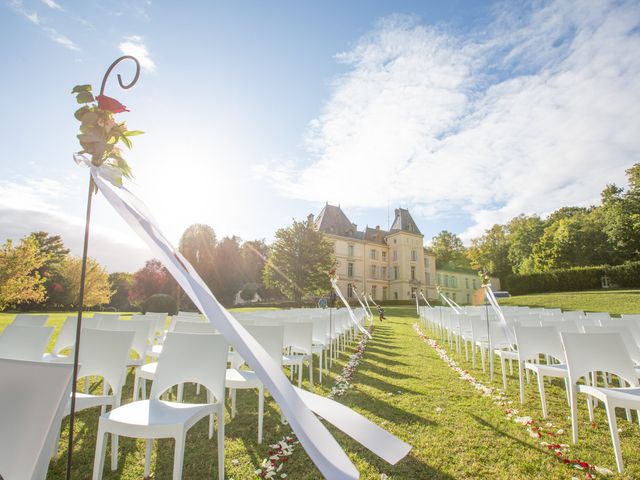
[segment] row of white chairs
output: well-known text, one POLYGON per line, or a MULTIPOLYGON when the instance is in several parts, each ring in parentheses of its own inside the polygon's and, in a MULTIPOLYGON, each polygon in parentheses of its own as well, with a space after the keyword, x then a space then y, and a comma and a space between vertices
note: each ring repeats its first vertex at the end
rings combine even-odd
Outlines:
POLYGON ((639 316, 627 316, 614 320, 609 315, 583 316, 578 319, 552 320, 556 315, 529 314, 504 308, 506 325, 485 311, 478 309, 467 309, 463 312, 455 312, 451 309, 421 309, 420 316, 424 326, 442 338, 452 349, 454 341, 459 352, 461 342, 467 350, 467 343, 471 343, 472 352, 480 348, 484 367, 485 351, 489 354, 491 362, 495 354, 501 361, 504 388, 506 389, 506 361, 517 361, 520 386, 520 401, 524 403, 525 374, 528 380, 529 372, 536 374, 543 416, 547 416, 544 381, 546 377, 562 378, 565 382, 567 397, 571 410, 573 443, 578 441, 577 393, 588 394, 587 406, 590 420, 593 420, 594 399, 604 403, 609 423, 618 472, 622 472, 624 468, 620 447, 615 411, 616 407, 626 409, 627 419, 631 421, 631 409, 636 409, 640 420, 640 321, 639 316), (617 376, 620 386, 616 388, 611 387, 612 374, 617 376), (598 386, 598 372, 602 372, 602 387, 598 386), (471 314, 476 313, 485 313, 484 317, 471 314))

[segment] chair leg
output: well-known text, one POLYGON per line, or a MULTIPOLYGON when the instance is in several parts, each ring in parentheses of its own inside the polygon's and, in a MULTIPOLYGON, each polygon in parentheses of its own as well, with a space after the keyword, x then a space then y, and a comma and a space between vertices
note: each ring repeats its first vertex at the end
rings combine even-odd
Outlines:
POLYGON ((298 370, 298 387, 301 388, 302 378, 303 365, 303 361, 301 361, 301 363, 297 366, 298 370))
POLYGON ((501 368, 503 383, 503 388, 506 392, 507 387, 507 383, 506 366, 504 357, 500 357, 501 364, 501 368))
POLYGON ((151 439, 147 439, 146 442, 145 455, 144 476, 145 478, 149 478, 150 474, 151 458, 152 454, 153 440, 151 439))
POLYGON ((544 377, 542 374, 538 373, 537 378, 539 390, 543 418, 547 418, 546 400, 545 393, 544 381, 544 377))
POLYGON ((225 447, 225 443, 224 441, 225 435, 224 406, 225 405, 221 404, 217 415, 217 437, 218 459, 218 468, 219 480, 224 480, 225 469, 224 462, 225 454, 224 456, 225 447))
POLYGON ((264 403, 264 387, 260 385, 259 390, 259 394, 258 417, 258 444, 262 443, 263 431, 263 425, 264 403))
POLYGON ((173 480, 182 480, 182 473, 184 457, 184 453, 186 440, 186 433, 184 433, 179 437, 175 437, 174 461, 173 472, 173 480))
POLYGON ((518 362, 519 370, 519 378, 520 398, 520 403, 524 405, 524 385, 523 370, 523 366, 521 361, 518 362))
POLYGON ((137 401, 139 397, 140 380, 139 375, 138 376, 139 371, 137 367, 134 372, 134 376, 133 397, 133 401, 137 401))
POLYGON ((310 385, 313 386, 313 354, 311 354, 309 358, 308 369, 309 367, 309 377, 310 385))
POLYGON ((572 433, 572 442, 575 444, 578 440, 578 419, 577 396, 577 389, 573 383, 570 387, 570 399, 571 405, 570 412, 571 410, 572 433))
POLYGON ((96 451, 94 459, 94 463, 92 479, 95 480, 101 480, 103 472, 106 452, 107 433, 105 432, 99 427, 98 432, 96 443, 96 451))
POLYGON ((231 389, 230 396, 231 394, 231 417, 234 418, 235 418, 236 412, 236 389, 231 389))
POLYGON ((118 435, 112 434, 111 435, 111 470, 115 472, 118 468, 118 447, 119 443, 118 439, 118 435))
POLYGON ((184 391, 184 383, 179 383, 177 389, 177 402, 182 403, 183 399, 184 391))
POLYGON ((617 423, 615 411, 615 406, 611 405, 607 402, 605 402, 605 407, 609 425, 611 437, 615 455, 618 472, 621 473, 624 471, 624 467, 623 463, 619 437, 617 426, 617 423))

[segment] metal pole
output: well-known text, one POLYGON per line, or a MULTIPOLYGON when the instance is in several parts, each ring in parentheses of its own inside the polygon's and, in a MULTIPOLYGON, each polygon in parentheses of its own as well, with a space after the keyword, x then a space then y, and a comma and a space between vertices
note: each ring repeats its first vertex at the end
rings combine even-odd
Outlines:
POLYGON ((73 375, 70 417, 68 443, 68 450, 66 472, 66 479, 71 480, 72 458, 75 416, 75 400, 77 389, 77 381, 79 357, 82 319, 86 273, 91 212, 94 184, 90 174, 87 202, 84 241, 80 284, 78 313, 76 329, 74 354, 73 375))

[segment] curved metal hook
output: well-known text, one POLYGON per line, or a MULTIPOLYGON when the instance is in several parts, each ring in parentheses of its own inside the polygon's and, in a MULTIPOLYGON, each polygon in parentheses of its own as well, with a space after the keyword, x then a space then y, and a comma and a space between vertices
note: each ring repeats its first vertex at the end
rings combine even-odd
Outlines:
POLYGON ((107 80, 111 72, 115 67, 119 63, 124 60, 130 59, 134 61, 136 65, 136 71, 135 75, 133 79, 130 83, 126 84, 123 83, 122 78, 120 74, 117 75, 119 85, 123 89, 128 89, 134 86, 137 82, 139 78, 140 74, 140 65, 138 60, 134 56, 126 55, 119 58, 113 62, 107 70, 103 78, 100 91, 100 95, 103 95, 107 80))

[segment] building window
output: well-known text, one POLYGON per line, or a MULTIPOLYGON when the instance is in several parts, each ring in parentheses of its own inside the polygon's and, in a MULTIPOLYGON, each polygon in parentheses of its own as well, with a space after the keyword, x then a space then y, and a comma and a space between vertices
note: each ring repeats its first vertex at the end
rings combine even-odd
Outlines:
POLYGON ((381 254, 382 260, 386 260, 386 251, 382 251, 381 254))
POLYGON ((370 253, 370 258, 373 260, 377 260, 377 250, 371 250, 370 253))
POLYGON ((457 301, 456 297, 456 293, 454 293, 456 292, 452 293, 452 298, 454 302, 457 301))
POLYGON ((437 283, 438 285, 442 285, 442 275, 439 273, 437 273, 437 283))
POLYGON ((425 268, 428 268, 429 266, 429 258, 425 256, 424 259, 424 264, 425 268))
POLYGON ((347 273, 348 277, 353 277, 354 273, 354 265, 351 261, 350 263, 349 261, 347 269, 347 273))
POLYGON ((374 284, 371 288, 371 295, 374 299, 377 298, 377 286, 375 285, 374 284))
POLYGON ((353 257, 354 255, 354 245, 350 244, 349 246, 348 244, 348 255, 349 257, 353 257))
POLYGON ((411 298, 416 298, 417 296, 417 289, 416 287, 412 287, 411 292, 411 298))
POLYGON ((470 298, 470 294, 467 293, 466 296, 467 300, 466 302, 467 304, 471 304, 470 298))
POLYGON ((458 288, 458 286, 457 277, 456 277, 452 275, 450 278, 450 286, 453 288, 458 288))
POLYGON ((388 280, 387 275, 387 268, 386 266, 382 266, 381 269, 381 278, 385 280, 388 280))
POLYGON ((350 283, 348 284, 347 285, 347 297, 349 298, 353 298, 353 287, 351 283, 350 283))
POLYGON ((397 261, 397 260, 398 254, 397 256, 397 251, 395 248, 393 251, 393 261, 397 261))
POLYGON ((477 289, 476 279, 474 277, 473 282, 473 288, 474 290, 477 289))
POLYGON ((415 276, 416 271, 416 267, 415 266, 411 266, 411 279, 412 281, 416 279, 415 276))
POLYGON ((398 266, 395 266, 393 267, 394 271, 394 280, 398 280, 399 276, 398 271, 398 266))
POLYGON ((448 288, 449 286, 449 277, 448 275, 444 275, 444 282, 443 286, 448 288))
POLYGON ((375 265, 371 265, 371 278, 377 278, 377 266, 375 265))
POLYGON ((398 292, 396 292, 398 291, 394 292, 394 299, 397 300, 398 300, 398 292))
POLYGON ((468 290, 469 288, 469 278, 465 277, 465 285, 468 290))
POLYGON ((383 286, 382 293, 382 300, 387 300, 387 287, 383 286))
POLYGON ((416 250, 412 250, 411 253, 411 260, 413 261, 417 261, 417 254, 416 250))
POLYGON ((425 282, 428 286, 429 285, 431 284, 431 276, 429 272, 425 272, 425 282))

